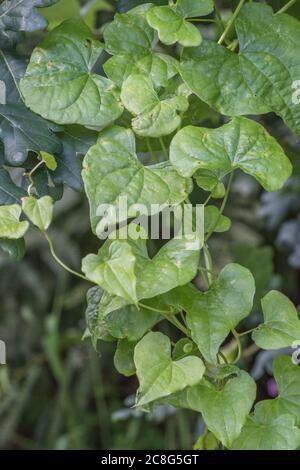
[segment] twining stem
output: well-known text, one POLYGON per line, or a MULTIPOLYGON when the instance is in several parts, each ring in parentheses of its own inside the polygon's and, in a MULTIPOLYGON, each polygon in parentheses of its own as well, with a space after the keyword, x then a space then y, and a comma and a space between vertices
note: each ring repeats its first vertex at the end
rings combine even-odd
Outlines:
POLYGON ((257 330, 257 327, 255 327, 253 328, 237 334, 240 336, 243 336, 251 333, 256 330, 257 330))
POLYGON ((228 364, 228 361, 225 355, 220 351, 219 350, 218 354, 223 360, 225 364, 228 364))
POLYGON ((213 233, 218 224, 222 214, 225 208, 227 202, 231 187, 233 178, 233 172, 231 172, 230 175, 228 182, 228 184, 226 190, 220 209, 216 222, 210 231, 209 231, 204 240, 206 242, 210 237, 213 233))
POLYGON ((233 364, 236 364, 239 360, 241 356, 242 352, 242 348, 240 339, 239 335, 236 331, 235 329, 231 330, 231 331, 237 343, 238 349, 238 353, 236 358, 233 362, 233 364))
POLYGON ((283 13, 288 9, 299 0, 291 0, 286 4, 279 10, 274 14, 276 15, 282 13, 283 13))
POLYGON ((243 5, 245 0, 240 0, 240 1, 237 7, 232 16, 228 22, 226 26, 224 31, 218 41, 218 44, 222 44, 224 41, 231 28, 235 21, 237 16, 239 13, 243 5))
POLYGON ((171 323, 187 336, 190 337, 190 333, 177 319, 172 311, 169 311, 157 309, 153 307, 151 307, 140 302, 139 301, 138 305, 144 308, 161 314, 171 323))
POLYGON ((210 19, 194 18, 189 18, 188 21, 192 22, 196 22, 213 23, 219 23, 219 20, 214 19, 210 19))
POLYGON ((81 279, 86 280, 84 281, 89 281, 89 279, 87 278, 82 274, 75 271, 67 266, 57 255, 54 249, 53 243, 51 239, 46 231, 44 231, 42 232, 46 239, 48 243, 50 251, 53 257, 58 264, 64 269, 70 273, 81 279))
POLYGON ((213 265, 211 256, 207 245, 204 243, 203 247, 203 251, 204 255, 205 265, 207 269, 207 277, 209 286, 209 288, 213 280, 212 277, 212 273, 211 275, 213 265))
POLYGON ((40 160, 37 164, 37 165, 34 166, 30 172, 24 174, 28 177, 30 183, 27 189, 27 192, 30 197, 31 194, 31 190, 34 185, 34 180, 33 182, 32 176, 37 169, 43 164, 44 164, 44 160, 40 160))
POLYGON ((164 155, 165 159, 168 160, 168 153, 162 137, 159 137, 159 141, 164 155))

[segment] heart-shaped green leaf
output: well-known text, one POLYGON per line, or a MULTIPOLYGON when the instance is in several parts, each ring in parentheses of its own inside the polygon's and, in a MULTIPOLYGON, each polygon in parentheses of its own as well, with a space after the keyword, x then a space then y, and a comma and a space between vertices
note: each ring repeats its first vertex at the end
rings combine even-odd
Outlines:
POLYGON ((167 45, 171 45, 177 42, 185 47, 194 47, 199 45, 203 39, 198 28, 194 25, 188 22, 178 9, 174 6, 170 5, 171 6, 160 6, 151 8, 147 14, 147 20, 150 26, 158 32, 158 36, 161 42, 167 45))
POLYGON ((251 310, 255 291, 255 286, 253 277, 249 270, 237 264, 229 264, 220 272, 219 276, 206 293, 203 293, 195 289, 190 294, 189 304, 185 306, 187 310, 187 323, 191 331, 192 337, 207 361, 213 363, 217 362, 217 353, 220 346, 232 329, 236 327, 242 319, 248 316, 251 310))
POLYGON ((22 238, 27 231, 29 227, 29 223, 26 221, 19 221, 20 216, 22 211, 20 206, 16 204, 12 205, 0 206, 0 238, 13 239, 17 239, 22 238))
POLYGON ((239 117, 216 129, 211 129, 188 126, 179 131, 172 140, 170 150, 170 160, 175 167, 182 176, 191 176, 200 168, 206 170, 219 179, 225 175, 238 168, 256 178, 265 189, 269 191, 278 190, 291 174, 292 167, 281 147, 274 138, 270 136, 262 126, 254 121, 239 117))
POLYGON ((294 18, 285 14, 274 15, 272 8, 264 4, 252 2, 244 5, 235 22, 240 52, 236 53, 211 41, 205 41, 197 48, 185 49, 181 70, 182 77, 194 92, 204 101, 223 114, 232 116, 246 114, 260 114, 270 112, 274 112, 281 117, 291 129, 298 133, 300 132, 300 107, 294 96, 295 91, 294 84, 299 78, 300 58, 296 51, 300 48, 300 23, 294 18))
POLYGON ((80 124, 90 127, 102 127, 116 119, 122 112, 122 108, 112 82, 105 78, 93 72, 93 68, 103 48, 102 44, 94 40, 89 29, 82 20, 71 19, 64 22, 52 31, 33 52, 25 77, 20 81, 21 89, 28 107, 45 118, 61 124, 80 124))
POLYGON ((44 231, 47 230, 52 220, 53 214, 53 201, 51 197, 47 196, 41 197, 43 198, 38 199, 32 196, 28 197, 22 198, 22 208, 24 212, 33 224, 37 226, 40 230, 44 231))
POLYGON ((138 395, 137 405, 141 406, 160 398, 164 397, 190 386, 197 384, 201 379, 205 370, 204 364, 200 358, 195 356, 188 356, 176 361, 172 361, 171 354, 171 343, 169 338, 160 332, 150 332, 139 342, 135 348, 134 355, 134 360, 140 385, 138 395))
POLYGON ((128 111, 136 117, 132 121, 132 127, 136 134, 147 137, 158 137, 172 133, 181 123, 181 119, 179 113, 187 110, 188 106, 188 101, 185 96, 175 95, 173 97, 161 100, 153 87, 151 79, 145 75, 133 74, 128 77, 123 83, 121 93, 121 100, 128 111))
POLYGON ((300 341, 300 322, 297 311, 294 305, 286 296, 279 292, 275 291, 270 291, 262 300, 262 305, 264 316, 264 322, 257 330, 253 332, 252 337, 255 342, 260 348, 268 350, 290 347, 295 341, 300 341))
POLYGON ((300 432, 299 428, 295 426, 295 421, 293 416, 284 414, 274 418, 270 412, 270 407, 265 407, 266 401, 267 400, 260 402, 260 413, 248 418, 239 437, 234 442, 232 448, 234 450, 296 450, 300 444, 300 432))
POLYGON ((238 376, 228 380, 224 387, 220 389, 208 382, 201 383, 198 385, 187 390, 187 399, 190 407, 202 413, 205 422, 208 428, 225 446, 229 448, 233 442, 239 435, 255 399, 256 393, 256 386, 254 381, 245 371, 240 371, 238 376))
MULTIPOLYGON (((100 134, 96 145, 89 150, 84 160, 82 174, 86 192, 88 196, 90 205, 90 215, 92 228, 99 236, 104 229, 111 224, 115 223, 113 210, 111 214, 111 220, 107 210, 105 216, 99 212, 100 206, 106 204, 113 208, 117 209, 121 200, 127 198, 128 209, 131 208, 130 217, 135 217, 140 209, 134 210, 133 204, 143 204, 148 211, 149 215, 160 211, 159 205, 173 205, 182 202, 192 190, 192 183, 190 179, 181 177, 174 168, 167 162, 146 167, 138 160, 135 151, 135 137, 131 130, 114 126, 100 134)), ((118 213, 119 221, 126 220, 129 214, 118 213)))
POLYGON ((178 286, 186 284, 196 275, 199 259, 199 251, 203 242, 196 233, 184 235, 180 238, 175 238, 166 243, 151 260, 148 255, 146 244, 146 232, 141 228, 139 232, 142 238, 135 240, 128 237, 127 227, 123 227, 118 233, 120 239, 114 240, 108 239, 101 248, 97 255, 91 254, 83 258, 82 269, 88 278, 112 294, 123 298, 130 303, 136 304, 139 299, 151 298, 166 292, 178 286))

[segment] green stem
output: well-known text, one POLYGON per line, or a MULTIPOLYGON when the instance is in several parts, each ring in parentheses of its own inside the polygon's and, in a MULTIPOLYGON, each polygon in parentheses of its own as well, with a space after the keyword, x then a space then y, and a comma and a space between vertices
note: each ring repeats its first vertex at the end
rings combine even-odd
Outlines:
POLYGON ((206 269, 207 269, 207 277, 209 285, 209 288, 211 284, 213 279, 211 274, 213 265, 211 256, 209 250, 208 246, 204 243, 203 248, 204 257, 206 269))
POLYGON ((236 364, 240 359, 242 352, 242 348, 239 335, 236 331, 235 329, 231 330, 231 331, 237 343, 238 349, 238 353, 236 358, 233 363, 234 364, 236 364))
POLYGON ((166 148, 162 137, 159 137, 159 141, 164 155, 165 159, 168 160, 168 153, 166 148))
POLYGON ((286 4, 279 10, 275 13, 275 15, 283 13, 288 9, 299 0, 291 0, 286 4))
POLYGON ((77 272, 67 266, 57 255, 54 249, 53 243, 47 232, 43 231, 42 233, 43 233, 48 243, 50 251, 53 257, 58 264, 64 269, 70 273, 81 279, 86 280, 84 281, 88 281, 90 280, 80 273, 77 272))
POLYGON ((213 23, 219 23, 219 20, 211 19, 194 18, 189 18, 188 21, 191 22, 196 22, 213 23))
POLYGON ((218 217, 215 224, 206 236, 204 241, 206 242, 210 237, 213 233, 218 224, 222 214, 225 208, 227 202, 231 187, 233 178, 233 172, 231 172, 226 190, 220 209, 218 216, 218 217))
POLYGON ((226 26, 224 31, 218 41, 218 44, 222 44, 224 41, 231 28, 235 21, 235 20, 239 13, 243 5, 245 0, 240 0, 240 1, 237 7, 232 16, 228 22, 226 26))
POLYGON ((139 301, 138 305, 144 308, 161 314, 171 323, 187 336, 190 337, 190 332, 179 322, 175 316, 172 311, 169 311, 157 309, 153 307, 151 307, 140 302, 139 301))
POLYGON ((219 350, 218 354, 223 360, 225 364, 228 364, 228 361, 225 355, 220 351, 219 350))
POLYGON ((240 337, 251 333, 256 330, 257 330, 257 327, 250 329, 240 333, 237 333, 240 337))

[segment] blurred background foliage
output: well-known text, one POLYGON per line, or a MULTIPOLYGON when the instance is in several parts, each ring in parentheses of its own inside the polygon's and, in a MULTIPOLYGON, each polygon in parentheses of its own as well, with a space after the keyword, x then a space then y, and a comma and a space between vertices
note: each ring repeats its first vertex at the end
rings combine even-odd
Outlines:
MULTIPOLYGON (((31 231, 26 240, 27 255, 20 261, 12 261, 5 252, 0 251, 1 298, 0 321, 0 337, 7 344, 7 366, 0 365, 0 448, 27 449, 190 449, 203 429, 202 418, 194 413, 161 406, 146 415, 132 408, 137 383, 135 378, 124 378, 117 373, 113 365, 115 343, 103 343, 96 352, 88 339, 82 340, 85 328, 86 291, 90 286, 64 272, 51 257, 45 242, 38 232, 31 231)), ((300 267, 300 144, 275 115, 268 114, 258 119, 277 138, 293 162, 295 172, 283 189, 276 193, 264 193, 254 179, 242 174, 236 175, 226 214, 232 219, 232 228, 226 233, 213 236, 211 244, 216 271, 232 259, 249 268, 256 279, 257 291, 253 314, 244 323, 245 329, 254 327, 261 317, 259 299, 271 288, 281 289, 298 305, 300 301, 299 277, 300 267)), ((88 131, 70 129, 64 140, 66 158, 73 161, 75 176, 70 186, 77 190, 66 189, 62 198, 56 205, 54 222, 51 231, 57 251, 67 264, 79 269, 82 256, 98 249, 98 241, 90 232, 88 203, 80 188, 80 157, 95 137, 88 131), (82 141, 72 138, 82 132, 82 141)), ((89 1, 59 0, 57 4, 42 10, 52 29, 66 18, 81 15, 100 39, 104 25, 112 19, 117 7, 122 12, 138 4, 139 0, 93 0, 89 1)), ((258 400, 276 395, 276 385, 272 378, 271 365, 275 352, 258 352, 249 338, 244 338, 244 352, 240 365, 250 371, 258 383, 258 400)), ((220 116, 194 97, 183 122, 214 127, 222 123, 220 116)), ((21 49, 30 51, 45 33, 27 35, 21 49)), ((222 18, 226 19, 235 2, 219 1, 218 5, 222 18)), ((213 24, 200 26, 206 38, 220 34, 213 24)), ((191 196, 193 202, 203 202, 205 196, 198 187, 191 196)), ((271 0, 272 7, 279 9, 286 1, 271 0)), ((290 9, 290 13, 300 18, 299 4, 290 9)), ((142 158, 144 150, 141 141, 138 146, 142 158)), ((159 328, 169 328, 162 322, 159 328)), ((40 174, 41 185, 44 177, 40 174)))

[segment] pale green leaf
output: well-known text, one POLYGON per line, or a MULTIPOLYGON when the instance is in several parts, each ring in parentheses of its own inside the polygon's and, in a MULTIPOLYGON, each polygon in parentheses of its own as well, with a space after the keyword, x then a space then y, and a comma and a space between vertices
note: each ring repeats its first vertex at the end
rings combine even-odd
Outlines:
POLYGON ((151 78, 140 74, 132 74, 123 82, 121 92, 121 99, 126 109, 136 117, 132 121, 132 129, 139 135, 147 137, 158 137, 172 133, 181 124, 181 118, 179 113, 187 110, 188 106, 188 99, 184 96, 174 95, 173 97, 161 100, 153 87, 151 78))
POLYGON ((33 224, 37 226, 40 230, 44 231, 47 230, 52 220, 53 214, 53 199, 49 196, 45 196, 39 199, 32 196, 22 198, 22 208, 24 212, 33 224))
POLYGON ((238 168, 256 178, 267 191, 274 191, 279 189, 291 174, 292 167, 281 147, 274 138, 270 136, 264 128, 256 122, 242 117, 238 117, 217 129, 212 129, 189 126, 179 131, 172 140, 170 148, 170 160, 175 167, 182 176, 191 176, 199 169, 209 170, 211 174, 220 179, 232 171, 238 168))
POLYGON ((146 245, 146 233, 140 228, 142 238, 135 240, 127 236, 127 226, 118 231, 119 240, 108 239, 101 248, 97 255, 91 254, 83 258, 82 269, 88 278, 112 294, 123 298, 130 303, 136 303, 141 299, 151 298, 164 293, 178 286, 184 285, 196 276, 199 259, 199 251, 204 241, 196 233, 184 235, 180 238, 174 238, 166 243, 153 258, 149 258, 146 245))
POLYGON ((41 151, 40 154, 46 166, 49 170, 54 171, 57 167, 57 163, 55 158, 53 155, 43 151, 41 151))
POLYGON ((11 205, 0 206, 0 238, 10 239, 18 239, 22 238, 27 231, 29 227, 29 223, 26 221, 19 221, 20 216, 22 211, 20 206, 16 204, 11 205))
POLYGON ((215 232, 224 232, 229 230, 231 226, 231 220, 227 217, 222 214, 220 216, 220 212, 219 209, 215 206, 205 206, 204 211, 204 230, 206 234, 212 230, 215 232))
MULTIPOLYGON (((114 126, 100 134, 97 143, 88 152, 84 160, 82 174, 86 191, 90 205, 90 214, 92 230, 100 236, 101 232, 108 226, 115 223, 114 211, 111 209, 117 209, 122 200, 126 197, 128 206, 131 210, 130 217, 135 217, 139 212, 138 208, 134 210, 133 204, 143 204, 147 210, 149 215, 160 211, 159 205, 174 205, 183 201, 192 190, 192 183, 190 179, 181 177, 173 167, 167 162, 146 167, 138 160, 135 151, 135 137, 131 130, 114 126), (104 203, 110 206, 111 212, 101 213, 99 209, 104 203)), ((118 221, 126 220, 129 214, 118 213, 118 221)))
POLYGON ((277 291, 271 291, 261 300, 264 317, 264 323, 258 327, 258 329, 253 332, 252 337, 255 342, 260 348, 268 350, 290 347, 295 341, 300 341, 300 322, 297 311, 293 303, 283 294, 277 291))
POLYGON ((188 22, 183 15, 183 10, 177 9, 175 5, 170 5, 168 6, 158 6, 150 9, 147 14, 147 20, 150 26, 158 32, 158 36, 161 42, 167 45, 171 45, 177 42, 185 47, 194 47, 199 45, 202 40, 201 34, 198 28, 194 25, 188 22))
POLYGON ((64 22, 52 31, 33 52, 25 75, 20 83, 26 104, 30 109, 48 119, 61 124, 80 124, 90 127, 99 127, 107 125, 119 117, 122 112, 122 107, 119 101, 113 82, 93 72, 93 68, 103 48, 102 44, 94 39, 89 29, 82 20, 71 19, 64 22))
POLYGON ((204 101, 223 114, 232 116, 246 114, 261 114, 269 112, 274 112, 281 117, 291 129, 298 133, 300 132, 300 108, 295 95, 294 81, 299 80, 300 58, 298 52, 300 45, 300 24, 296 19, 286 14, 275 15, 269 6, 254 2, 244 5, 235 22, 235 26, 239 42, 239 53, 233 52, 223 46, 210 41, 203 41, 199 47, 195 48, 185 49, 181 69, 182 77, 194 92, 204 101))
POLYGON ((123 375, 128 377, 134 375, 135 373, 134 355, 134 351, 136 344, 135 342, 131 342, 126 339, 122 339, 118 341, 116 351, 114 357, 114 364, 118 372, 123 375))
POLYGON ((256 396, 256 386, 254 381, 245 371, 240 371, 237 377, 232 378, 228 380, 223 388, 221 389, 206 381, 187 390, 187 398, 190 408, 201 412, 208 428, 225 446, 230 448, 231 444, 239 435, 252 406, 256 396))
POLYGON ((201 359, 195 356, 188 356, 176 361, 172 361, 171 356, 171 343, 169 338, 160 332, 150 332, 139 342, 135 348, 134 355, 134 360, 139 381, 138 400, 137 405, 141 406, 160 398, 164 397, 190 386, 197 384, 201 379, 204 373, 205 368, 201 359))
MULTIPOLYGON (((294 418, 290 415, 285 414, 275 418, 269 415, 269 407, 266 413, 264 413, 264 419, 255 417, 249 417, 246 422, 239 437, 234 442, 232 448, 234 450, 296 450, 300 444, 300 430, 296 427, 294 418)), ((264 405, 264 401, 259 404, 264 405)))

